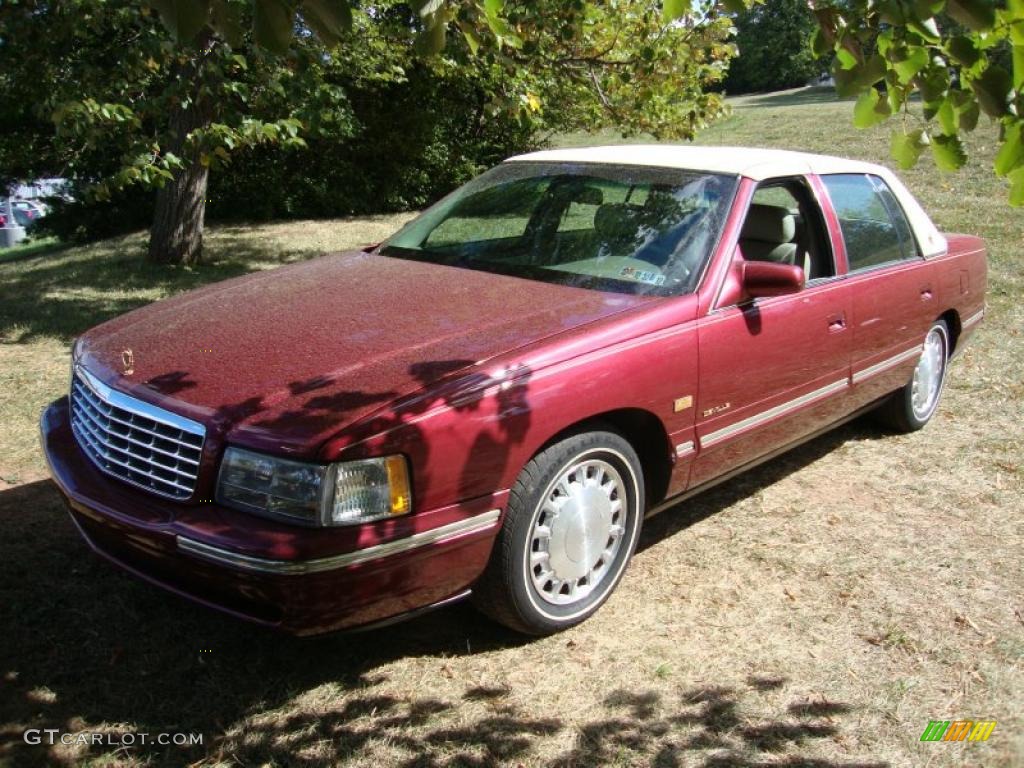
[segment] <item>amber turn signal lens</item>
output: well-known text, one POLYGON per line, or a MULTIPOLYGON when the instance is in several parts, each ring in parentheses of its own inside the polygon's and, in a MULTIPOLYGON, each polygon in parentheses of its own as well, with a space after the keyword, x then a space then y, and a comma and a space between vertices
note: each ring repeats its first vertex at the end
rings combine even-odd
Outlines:
POLYGON ((391 515, 396 516, 408 513, 411 509, 411 490, 407 463, 404 457, 399 455, 386 457, 385 462, 390 492, 390 503, 391 515))

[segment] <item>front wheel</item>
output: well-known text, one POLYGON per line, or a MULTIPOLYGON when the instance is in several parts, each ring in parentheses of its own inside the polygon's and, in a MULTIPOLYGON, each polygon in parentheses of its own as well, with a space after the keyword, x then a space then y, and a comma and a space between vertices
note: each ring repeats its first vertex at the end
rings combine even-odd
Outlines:
POLYGON ((617 585, 634 550, 641 526, 644 489, 638 458, 631 445, 617 432, 593 431, 569 436, 539 453, 523 469, 512 488, 506 518, 485 573, 473 591, 475 605, 485 614, 514 630, 533 635, 550 634, 578 624, 597 611, 617 585))
POLYGON ((909 382, 880 406, 878 413, 884 423, 900 432, 912 432, 920 429, 928 423, 936 410, 944 386, 949 355, 949 332, 945 321, 939 320, 932 324, 925 338, 917 365, 909 382))

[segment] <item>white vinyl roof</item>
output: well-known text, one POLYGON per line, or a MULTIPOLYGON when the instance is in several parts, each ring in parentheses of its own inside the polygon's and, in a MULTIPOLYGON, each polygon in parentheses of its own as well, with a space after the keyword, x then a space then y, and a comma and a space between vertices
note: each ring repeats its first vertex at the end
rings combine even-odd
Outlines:
POLYGON ((510 158, 510 162, 525 161, 622 164, 686 169, 745 176, 758 181, 779 176, 804 174, 855 173, 879 173, 880 166, 868 163, 829 156, 784 150, 741 147, 648 144, 644 145, 612 145, 539 151, 510 158))
POLYGON ((812 174, 871 174, 879 176, 887 183, 906 213, 924 256, 929 257, 946 253, 946 240, 913 196, 891 170, 881 165, 831 156, 785 150, 757 148, 658 144, 640 145, 614 145, 546 150, 511 157, 506 162, 602 163, 684 169, 743 176, 758 181, 779 177, 812 174))

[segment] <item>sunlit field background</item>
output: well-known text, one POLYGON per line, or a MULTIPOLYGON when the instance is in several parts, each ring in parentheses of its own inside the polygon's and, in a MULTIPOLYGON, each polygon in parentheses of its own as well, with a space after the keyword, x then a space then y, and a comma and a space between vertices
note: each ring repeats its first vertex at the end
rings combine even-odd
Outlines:
MULTIPOLYGON (((144 585, 93 556, 78 537, 47 477, 37 443, 38 412, 67 388, 69 343, 76 334, 105 319, 200 284, 381 240, 406 216, 208 228, 206 265, 193 269, 144 265, 144 232, 79 248, 39 243, 0 253, 0 684, 0 765, 280 765, 635 765, 731 767, 1016 766, 1024 764, 1024 499, 1024 282, 1024 211, 1009 209, 1003 184, 991 172, 996 130, 984 125, 967 139, 971 164, 957 175, 940 175, 928 157, 903 177, 943 229, 982 235, 991 247, 988 314, 976 337, 952 367, 942 407, 927 430, 896 437, 861 419, 649 521, 640 550, 617 592, 594 619, 564 634, 540 640, 520 639, 461 606, 368 634, 294 640, 243 624, 144 585), (129 749, 27 746, 20 736, 25 729, 203 733, 203 745, 183 750, 152 746, 129 749), (931 719, 995 719, 998 725, 987 743, 921 743, 918 738, 931 719)), ((735 99, 733 116, 701 134, 700 143, 784 147, 888 162, 889 127, 859 131, 850 126, 852 106, 819 89, 735 99)), ((562 137, 563 145, 616 141, 615 136, 562 137)))

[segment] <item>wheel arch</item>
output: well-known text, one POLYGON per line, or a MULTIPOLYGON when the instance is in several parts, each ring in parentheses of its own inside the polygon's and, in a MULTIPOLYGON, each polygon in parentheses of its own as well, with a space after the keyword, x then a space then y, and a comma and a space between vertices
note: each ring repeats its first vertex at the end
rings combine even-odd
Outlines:
POLYGON ((646 504, 648 508, 660 502, 666 497, 672 469, 671 441, 661 419, 654 413, 641 408, 620 408, 591 415, 566 426, 547 440, 535 451, 534 456, 555 443, 572 435, 604 428, 617 432, 632 446, 640 460, 646 494, 646 504))
POLYGON ((949 348, 948 352, 949 358, 953 356, 957 349, 958 342, 962 331, 962 326, 960 316, 956 309, 950 308, 940 315, 936 320, 941 320, 945 322, 949 333, 949 348))

